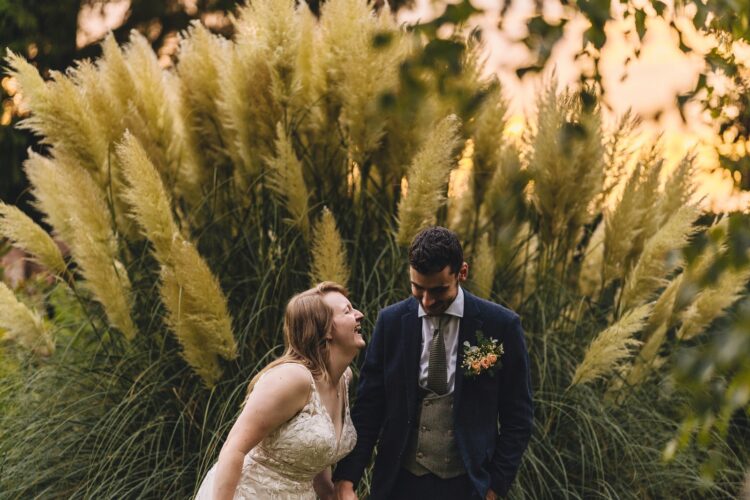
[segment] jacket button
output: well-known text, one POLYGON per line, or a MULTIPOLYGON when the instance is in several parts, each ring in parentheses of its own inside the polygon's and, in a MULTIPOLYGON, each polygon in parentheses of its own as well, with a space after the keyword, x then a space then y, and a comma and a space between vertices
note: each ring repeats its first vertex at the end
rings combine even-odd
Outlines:
POLYGON ((418 452, 417 455, 418 458, 423 458, 423 454, 422 452, 418 452))
POLYGON ((428 429, 427 427, 423 425, 422 427, 421 425, 421 430, 423 431, 427 431, 428 429))

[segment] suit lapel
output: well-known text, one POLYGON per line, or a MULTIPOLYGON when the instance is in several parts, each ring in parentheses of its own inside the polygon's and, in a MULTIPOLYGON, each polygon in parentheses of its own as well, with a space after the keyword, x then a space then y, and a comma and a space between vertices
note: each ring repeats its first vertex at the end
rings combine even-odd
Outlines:
POLYGON ((418 309, 417 302, 413 297, 410 302, 408 312, 402 316, 402 321, 403 357, 402 362, 404 378, 406 387, 407 405, 410 419, 414 417, 416 410, 417 393, 419 373, 419 362, 421 351, 422 329, 421 321, 418 315, 418 309))
POLYGON ((464 342, 468 342, 472 345, 476 345, 477 341, 476 332, 482 327, 482 322, 479 316, 479 309, 475 298, 470 294, 464 290, 464 315, 460 322, 458 346, 457 349, 455 379, 454 396, 454 420, 455 422, 461 400, 464 378, 464 370, 461 366, 463 362, 464 352, 464 342))

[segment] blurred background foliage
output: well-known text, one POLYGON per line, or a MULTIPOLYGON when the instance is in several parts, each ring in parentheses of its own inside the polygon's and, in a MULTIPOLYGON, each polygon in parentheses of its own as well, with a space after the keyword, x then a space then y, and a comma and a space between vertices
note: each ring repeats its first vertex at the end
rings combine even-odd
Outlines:
MULTIPOLYGON (((3 80, 4 102, 2 199, 29 212, 62 243, 63 270, 20 285, 14 299, 4 296, 3 388, 0 392, 0 496, 188 497, 217 453, 251 375, 279 349, 281 309, 289 296, 314 280, 334 276, 349 283, 354 300, 374 323, 377 309, 408 294, 403 243, 421 226, 438 221, 460 233, 472 266, 472 290, 518 310, 523 316, 533 362, 537 427, 513 496, 535 498, 729 497, 739 493, 748 461, 747 409, 750 398, 750 309, 745 298, 750 230, 746 216, 700 214, 693 198, 692 159, 686 158, 673 174, 665 172, 659 146, 635 152, 629 137, 635 120, 625 116, 615 130, 604 130, 600 114, 604 97, 595 65, 571 94, 545 89, 521 139, 506 134, 506 106, 498 82, 481 77, 480 32, 465 35, 461 26, 480 10, 466 0, 447 6, 437 18, 408 28, 408 35, 357 1, 329 0, 333 7, 310 5, 318 20, 283 2, 256 1, 235 23, 215 22, 207 14, 240 12, 231 2, 131 2, 129 14, 107 42, 76 46, 76 20, 81 9, 107 2, 1 3, 3 44, 26 59, 9 60, 16 81, 3 80), (94 63, 49 80, 81 57, 94 57, 94 63), (317 55, 307 53, 300 39, 324 40, 317 55), (14 126, 24 117, 35 135, 14 126), (201 20, 209 29, 187 28, 191 20, 201 20)), ((725 52, 706 55, 706 71, 737 75, 735 91, 712 100, 708 77, 701 79, 692 98, 700 99, 741 141, 747 115, 744 69, 725 52)), ((724 41, 746 40, 748 9, 731 12, 734 2, 687 2, 696 27, 721 34, 724 41)), ((33 225, 5 205, 2 233, 53 269, 54 252, 33 225)), ((608 1, 564 4, 592 22, 581 49, 596 61, 611 17, 608 1)), ((547 21, 541 12, 529 22, 527 42, 539 61, 518 73, 540 70, 562 32, 562 24, 547 21)), ((640 37, 646 15, 670 16, 671 10, 656 2, 639 7, 624 3, 640 37)))

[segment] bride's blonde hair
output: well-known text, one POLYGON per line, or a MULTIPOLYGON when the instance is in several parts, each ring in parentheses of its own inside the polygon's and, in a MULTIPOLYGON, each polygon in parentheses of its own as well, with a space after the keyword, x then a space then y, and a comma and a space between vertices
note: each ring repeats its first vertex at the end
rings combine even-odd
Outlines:
POLYGON ((283 327, 285 350, 281 356, 264 367, 251 381, 248 388, 248 394, 250 393, 261 376, 270 369, 280 364, 291 362, 302 364, 316 377, 328 375, 326 366, 330 355, 326 335, 332 331, 334 311, 325 303, 323 298, 327 293, 338 292, 346 297, 349 293, 345 287, 335 282, 326 281, 318 284, 312 288, 295 295, 290 299, 286 307, 283 327))

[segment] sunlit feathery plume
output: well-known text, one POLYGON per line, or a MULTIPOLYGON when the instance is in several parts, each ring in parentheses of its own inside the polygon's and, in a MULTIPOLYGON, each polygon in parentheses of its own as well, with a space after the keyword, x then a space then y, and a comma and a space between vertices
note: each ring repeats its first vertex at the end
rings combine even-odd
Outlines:
POLYGON ((513 143, 508 143, 500 151, 497 166, 489 182, 480 208, 479 223, 494 232, 493 236, 494 254, 497 266, 506 266, 518 249, 518 241, 519 226, 524 217, 527 205, 526 192, 529 180, 526 171, 521 168, 520 153, 517 147, 513 143))
POLYGON ((336 222, 332 213, 328 208, 324 208, 320 219, 315 225, 313 229, 311 255, 312 253, 311 271, 310 275, 312 284, 324 281, 333 281, 342 285, 347 286, 350 274, 345 246, 339 232, 336 227, 336 222))
POLYGON ((614 324, 599 333, 589 346, 581 362, 576 369, 570 386, 593 381, 606 376, 614 372, 624 360, 631 356, 633 348, 641 344, 641 342, 633 338, 634 334, 642 329, 652 308, 652 304, 647 304, 628 311, 614 324))
POLYGON ((228 53, 224 69, 220 73, 220 91, 218 103, 222 123, 227 134, 227 148, 238 171, 236 178, 242 186, 262 171, 264 158, 272 153, 270 139, 274 136, 276 123, 282 119, 282 105, 277 100, 282 80, 287 82, 292 77, 291 66, 294 62, 295 38, 299 35, 294 28, 294 3, 287 0, 261 0, 242 7, 234 24, 236 33, 235 42, 228 53), (276 67, 274 63, 282 65, 286 70, 276 67))
POLYGON ((185 145, 185 130, 177 112, 178 92, 176 78, 162 70, 150 44, 143 36, 133 30, 128 44, 121 50, 113 36, 108 36, 102 45, 103 56, 99 63, 103 80, 110 96, 123 114, 122 126, 136 135, 170 188, 194 203, 198 203, 199 187, 199 176, 193 150, 185 145))
POLYGON ((268 68, 270 79, 270 92, 273 100, 283 109, 287 109, 298 89, 295 85, 294 74, 299 46, 300 31, 297 24, 298 14, 295 0, 255 0, 240 8, 236 39, 238 44, 254 44, 263 55, 261 63, 268 68))
POLYGON ((74 165, 64 164, 32 154, 24 165, 38 206, 45 214, 47 219, 60 236, 70 247, 72 255, 84 278, 83 285, 103 307, 110 323, 129 339, 135 337, 136 329, 130 314, 132 306, 130 281, 125 268, 118 258, 117 242, 111 226, 110 211, 101 189, 86 171, 74 165))
POLYGON ((632 266, 643 251, 646 241, 656 233, 666 220, 661 218, 658 211, 659 203, 663 196, 660 187, 660 181, 664 167, 664 163, 658 142, 644 153, 641 160, 644 166, 644 175, 636 192, 637 203, 643 207, 648 207, 639 224, 642 230, 633 241, 630 252, 626 259, 626 266, 632 266), (658 213, 653 214, 654 209, 658 213))
POLYGON ((684 273, 680 273, 673 279, 669 283, 656 300, 651 314, 643 331, 643 344, 629 369, 624 371, 627 384, 631 386, 643 382, 653 366, 660 349, 667 337, 667 333, 674 320, 674 309, 677 295, 683 281, 684 273))
POLYGON ((16 246, 31 254, 35 259, 54 273, 61 275, 66 271, 66 265, 59 248, 49 234, 18 208, 0 202, 0 235, 5 236, 16 246))
POLYGON ((172 215, 171 200, 155 167, 138 140, 131 133, 126 133, 122 141, 117 147, 117 156, 123 167, 123 173, 128 185, 124 192, 124 196, 130 205, 134 218, 142 229, 144 235, 153 245, 157 259, 163 263, 169 263, 172 241, 179 235, 179 231, 172 215))
POLYGON ((225 58, 230 49, 230 42, 219 36, 212 34, 198 22, 194 22, 181 40, 177 67, 180 89, 180 110, 186 129, 189 144, 201 162, 198 181, 203 182, 213 177, 215 169, 226 170, 218 176, 219 180, 228 174, 232 164, 227 150, 222 146, 226 139, 219 113, 217 102, 221 90, 219 75, 226 63, 225 58))
POLYGON ((408 195, 400 201, 398 208, 399 223, 398 242, 403 245, 408 245, 413 237, 421 229, 434 223, 436 211, 445 201, 445 189, 450 171, 453 166, 454 154, 459 144, 458 132, 459 121, 456 116, 450 115, 436 124, 411 163, 408 175, 408 195))
POLYGON ((475 294, 482 298, 489 299, 492 292, 492 287, 495 274, 495 262, 492 248, 489 242, 489 237, 488 233, 484 233, 480 239, 473 258, 472 274, 475 294))
POLYGON ((592 219, 593 215, 589 208, 602 191, 604 178, 603 149, 600 110, 586 111, 576 96, 570 93, 558 95, 553 81, 538 100, 537 129, 531 140, 531 152, 527 171, 535 183, 531 199, 539 215, 540 236, 543 243, 547 244, 560 239, 566 245, 570 245, 577 237, 581 228, 592 219))
POLYGON ((659 200, 658 208, 661 219, 665 220, 674 213, 681 207, 689 203, 694 202, 693 198, 696 192, 696 186, 694 181, 697 168, 694 156, 688 156, 683 159, 669 176, 664 185, 664 191, 659 200))
MULTIPOLYGON (((113 70, 115 66, 108 64, 106 58, 100 58, 96 64, 86 61, 81 62, 75 69, 69 72, 71 77, 84 97, 91 118, 96 120, 98 128, 98 133, 102 135, 107 146, 107 153, 104 163, 101 178, 101 184, 108 193, 113 210, 115 222, 118 232, 127 239, 132 240, 137 239, 137 228, 127 214, 127 206, 121 196, 123 185, 123 180, 114 156, 114 147, 116 142, 120 140, 124 131, 125 117, 127 106, 111 92, 111 87, 107 83, 110 77, 107 73, 113 70)), ((54 156, 59 157, 57 151, 54 156)))
POLYGON ((55 347, 52 337, 43 320, 39 315, 20 302, 6 284, 0 281, 0 328, 6 331, 2 338, 13 341, 39 355, 47 356, 54 352, 55 347))
POLYGON ((318 104, 325 89, 325 69, 321 63, 322 49, 321 35, 315 15, 311 12, 307 4, 303 2, 297 8, 296 24, 299 35, 293 86, 297 91, 292 100, 292 108, 300 111, 301 117, 307 114, 311 115, 301 122, 302 126, 309 125, 315 126, 321 123, 321 108, 318 104))
POLYGON ((309 193, 304 178, 302 164, 295 154, 290 138, 280 122, 277 126, 277 135, 275 143, 276 149, 275 155, 267 159, 269 170, 269 185, 276 194, 281 197, 292 218, 292 222, 300 229, 305 239, 309 240, 309 224, 308 207, 309 193))
POLYGON ((149 41, 137 32, 133 31, 124 52, 124 60, 130 74, 134 92, 130 99, 125 123, 130 132, 138 138, 170 190, 193 203, 200 202, 197 167, 193 151, 185 145, 185 133, 184 126, 177 112, 179 98, 177 77, 161 68, 149 41))
POLYGON ((481 203, 483 199, 494 173, 499 166, 502 150, 505 142, 503 135, 507 122, 507 105, 502 95, 500 84, 495 84, 490 90, 476 117, 467 123, 468 134, 472 137, 474 146, 472 159, 473 167, 473 180, 476 203, 481 203))
POLYGON ((105 249, 106 245, 92 235, 82 231, 77 236, 71 251, 84 276, 84 286, 92 292, 94 299, 101 303, 110 324, 116 328, 129 340, 133 339, 137 333, 137 329, 131 318, 132 303, 131 290, 131 284, 125 267, 118 259, 107 254, 105 249))
POLYGON ((102 305, 110 323, 128 339, 132 339, 138 332, 131 318, 132 303, 131 292, 131 284, 125 268, 118 258, 117 242, 110 221, 110 211, 100 189, 86 172, 72 165, 60 165, 58 169, 60 182, 58 189, 64 190, 74 236, 70 242, 71 253, 78 264, 84 279, 84 285, 102 305))
POLYGON ((110 99, 110 104, 113 108, 114 112, 119 113, 120 126, 124 129, 126 116, 129 110, 130 102, 137 91, 135 86, 134 79, 129 70, 122 49, 118 44, 113 34, 109 33, 102 43, 102 56, 97 62, 100 72, 102 85, 110 99))
POLYGON ((668 274, 682 263, 678 252, 688 243, 689 237, 700 228, 694 224, 701 211, 694 205, 685 205, 672 214, 660 229, 645 242, 644 249, 635 265, 626 278, 620 301, 620 310, 623 311, 650 299, 653 293, 665 284, 665 280, 668 274))
POLYGON ((31 113, 19 123, 19 127, 28 129, 39 135, 42 143, 52 145, 56 151, 56 156, 69 158, 73 162, 86 169, 101 184, 102 172, 107 158, 108 146, 104 137, 100 132, 96 117, 91 112, 85 98, 71 79, 59 72, 52 72, 52 81, 44 82, 37 69, 20 56, 8 51, 6 60, 11 69, 10 74, 17 79, 22 93, 31 113))
POLYGON ((456 233, 461 241, 474 243, 478 212, 478 204, 476 199, 475 172, 476 165, 473 161, 474 144, 472 139, 468 139, 464 146, 456 169, 451 172, 448 187, 447 212, 447 226, 456 233))
POLYGON ((219 283, 193 245, 181 238, 177 238, 171 242, 170 265, 163 265, 161 274, 162 284, 160 291, 163 301, 168 311, 167 322, 182 347, 182 355, 186 361, 204 381, 208 387, 212 387, 218 380, 222 373, 217 356, 230 360, 235 359, 237 355, 237 346, 232 331, 232 320, 228 310, 227 302, 219 283))
POLYGON ((378 104, 381 95, 395 91, 398 85, 398 74, 399 62, 406 56, 406 46, 389 10, 385 7, 376 18, 366 0, 329 0, 322 5, 320 22, 324 47, 323 56, 330 90, 335 93, 342 104, 340 120, 346 132, 351 156, 358 163, 363 163, 369 153, 378 147, 383 135, 387 115, 380 110, 378 104), (388 39, 379 48, 373 45, 373 37, 377 34, 388 39))
POLYGON ((624 178, 628 175, 628 166, 637 147, 635 143, 635 130, 641 125, 641 119, 631 111, 626 111, 620 118, 613 128, 606 136, 604 144, 605 179, 601 197, 597 205, 597 209, 607 205, 614 190, 621 186, 624 178))
POLYGON ((61 189, 58 178, 58 170, 56 165, 48 158, 29 150, 29 156, 24 163, 24 170, 31 186, 31 192, 34 197, 33 206, 42 213, 43 217, 60 239, 69 245, 73 239, 73 228, 69 216, 68 201, 63 189, 61 189))
POLYGON ((722 273, 715 282, 699 291, 694 301, 680 316, 682 324, 677 333, 677 338, 683 341, 690 340, 702 332, 707 327, 729 307, 742 297, 750 277, 750 267, 738 269, 729 268, 722 273))
POLYGON ((127 133, 122 143, 118 145, 117 151, 128 186, 124 195, 132 206, 132 215, 154 247, 154 253, 161 266, 161 296, 168 312, 167 323, 181 344, 183 357, 208 386, 213 386, 222 374, 217 355, 229 359, 234 359, 238 352, 232 332, 232 322, 226 299, 217 280, 194 246, 183 238, 171 214, 171 203, 158 172, 134 136, 127 133))
POLYGON ((605 230, 604 239, 604 265, 603 284, 606 285, 614 279, 622 278, 627 271, 626 260, 632 249, 633 242, 643 231, 641 222, 649 207, 641 204, 641 200, 638 194, 639 185, 641 181, 642 167, 638 164, 625 184, 624 189, 616 206, 611 210, 605 210, 604 217, 605 230))
POLYGON ((586 296, 591 297, 599 290, 601 290, 604 253, 605 223, 600 221, 590 238, 585 252, 578 280, 579 291, 586 296))

